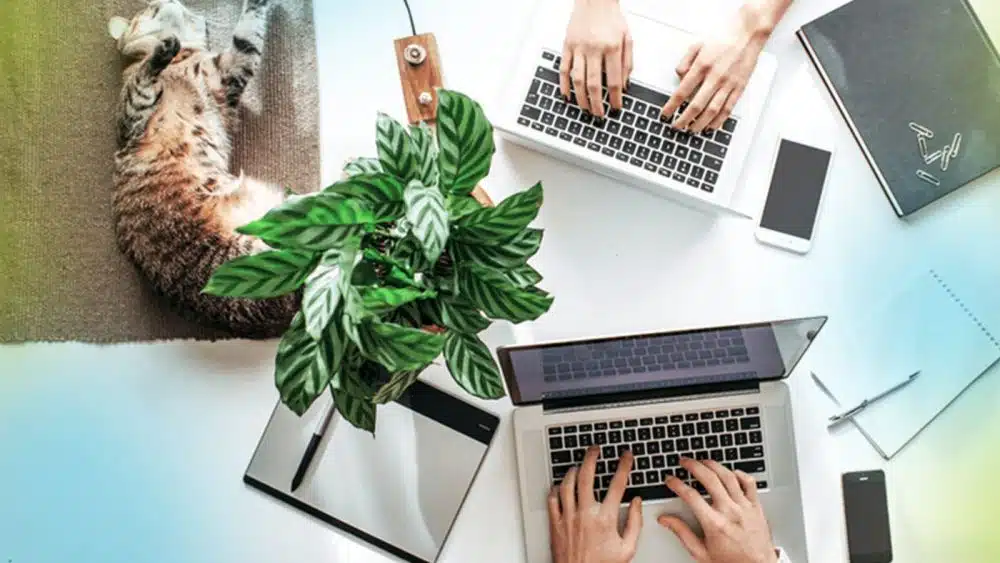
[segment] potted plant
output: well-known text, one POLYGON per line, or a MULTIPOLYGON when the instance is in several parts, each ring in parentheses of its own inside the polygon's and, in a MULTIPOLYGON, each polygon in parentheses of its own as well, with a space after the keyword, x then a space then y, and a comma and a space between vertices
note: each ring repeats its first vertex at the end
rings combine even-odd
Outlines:
POLYGON ((275 380, 283 404, 301 416, 328 387, 339 411, 352 425, 375 433, 376 405, 396 400, 427 366, 443 354, 447 368, 462 389, 476 397, 493 399, 505 396, 502 380, 490 350, 477 335, 498 319, 518 323, 536 319, 550 308, 554 298, 536 286, 543 277, 526 262, 539 250, 543 230, 528 227, 537 215, 543 199, 542 184, 513 195, 494 206, 483 206, 472 192, 489 171, 495 150, 492 127, 478 104, 461 93, 440 89, 436 135, 426 124, 407 127, 380 113, 377 122, 377 157, 349 161, 343 179, 314 194, 293 197, 237 231, 263 239, 273 250, 231 260, 217 269, 203 291, 217 296, 261 299, 301 291, 301 308, 280 341, 275 360, 275 380))

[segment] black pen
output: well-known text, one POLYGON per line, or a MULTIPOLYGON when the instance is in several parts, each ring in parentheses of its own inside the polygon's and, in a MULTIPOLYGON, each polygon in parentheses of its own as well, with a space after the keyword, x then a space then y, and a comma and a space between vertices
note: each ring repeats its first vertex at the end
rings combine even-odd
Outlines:
POLYGON ((316 452, 320 442, 328 427, 333 415, 337 410, 332 402, 328 407, 315 431, 311 437, 291 484, 291 491, 294 492, 301 484, 316 452))

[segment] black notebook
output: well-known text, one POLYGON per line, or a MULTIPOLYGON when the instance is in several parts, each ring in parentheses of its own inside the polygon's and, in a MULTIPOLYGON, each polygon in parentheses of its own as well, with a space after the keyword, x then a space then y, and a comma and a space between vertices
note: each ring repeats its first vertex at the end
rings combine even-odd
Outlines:
POLYGON ((966 0, 854 0, 800 28, 797 35, 818 70, 898 216, 907 216, 1000 166, 1000 58, 976 13, 966 0))

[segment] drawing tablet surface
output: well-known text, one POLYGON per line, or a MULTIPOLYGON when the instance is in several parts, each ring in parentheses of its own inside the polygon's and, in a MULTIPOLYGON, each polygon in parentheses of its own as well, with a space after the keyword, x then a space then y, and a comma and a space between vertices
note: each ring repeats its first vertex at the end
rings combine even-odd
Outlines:
POLYGON ((337 414, 331 423, 301 486, 293 493, 290 484, 314 430, 332 399, 325 393, 301 419, 279 402, 274 410, 246 472, 244 482, 402 560, 429 563, 437 559, 500 422, 497 417, 418 380, 398 401, 378 407, 375 437, 352 426, 337 414))

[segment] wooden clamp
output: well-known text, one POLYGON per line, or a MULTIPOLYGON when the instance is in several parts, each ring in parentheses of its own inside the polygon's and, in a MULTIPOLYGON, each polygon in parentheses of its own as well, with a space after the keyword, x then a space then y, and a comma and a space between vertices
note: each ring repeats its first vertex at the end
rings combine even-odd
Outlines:
MULTIPOLYGON (((436 40, 432 32, 413 36, 399 38, 394 41, 394 45, 408 120, 411 125, 422 121, 432 127, 436 126, 438 98, 436 89, 443 87, 443 75, 436 40)), ((494 206, 493 202, 480 183, 471 193, 483 206, 494 206)))

